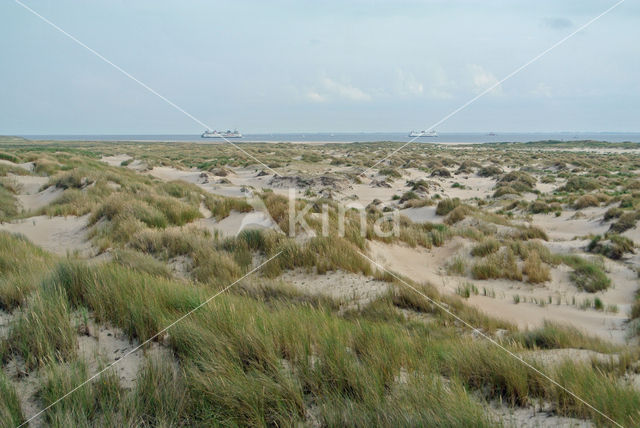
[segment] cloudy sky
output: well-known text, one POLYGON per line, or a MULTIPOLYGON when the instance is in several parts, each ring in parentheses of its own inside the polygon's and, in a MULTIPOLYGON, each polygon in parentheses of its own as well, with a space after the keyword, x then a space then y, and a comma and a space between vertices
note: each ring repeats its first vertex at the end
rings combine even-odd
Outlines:
MULTIPOLYGON (((465 1, 437 0, 218 1, 112 0, 20 0, 213 128, 239 128, 242 132, 405 131, 409 129, 426 128, 614 4, 616 0, 465 1)), ((200 133, 202 127, 15 3, 11 0, 0 2, 0 134, 43 134, 200 133)), ((640 3, 629 0, 437 128, 441 131, 640 131, 640 3)))

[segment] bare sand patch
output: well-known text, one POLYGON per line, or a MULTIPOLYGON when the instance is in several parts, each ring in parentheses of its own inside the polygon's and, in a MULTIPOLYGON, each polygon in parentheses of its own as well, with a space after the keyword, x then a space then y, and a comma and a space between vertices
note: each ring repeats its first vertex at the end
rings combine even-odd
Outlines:
POLYGON ((457 237, 441 247, 435 247, 430 250, 422 248, 413 248, 403 245, 390 245, 374 241, 369 242, 372 258, 385 267, 399 274, 406 276, 419 283, 430 283, 442 292, 455 295, 459 287, 472 283, 478 289, 478 294, 469 296, 466 302, 491 316, 511 322, 523 329, 540 327, 547 320, 573 326, 584 332, 622 345, 627 342, 627 327, 628 313, 635 291, 638 287, 634 271, 620 263, 607 261, 606 265, 613 284, 608 290, 594 294, 580 291, 572 284, 569 278, 570 268, 562 265, 551 270, 552 280, 544 284, 533 285, 525 282, 505 280, 474 280, 467 277, 448 276, 444 267, 454 256, 466 257, 469 263, 468 253, 471 243, 467 240, 457 237), (600 311, 592 309, 581 309, 580 303, 598 297, 607 305, 617 305, 619 313, 600 311), (519 296, 519 304, 515 303, 514 296, 519 296))
POLYGON ((16 197, 21 206, 24 211, 35 211, 48 205, 59 197, 63 193, 63 189, 58 189, 52 186, 42 190, 39 190, 50 181, 48 177, 34 176, 24 176, 8 174, 8 178, 18 184, 19 191, 16 197))
POLYGON ((353 305, 364 305, 381 296, 388 292, 390 286, 385 282, 376 280, 365 276, 343 271, 332 271, 322 275, 318 275, 314 273, 310 273, 303 269, 299 268, 294 270, 285 272, 281 277, 282 280, 292 284, 298 290, 306 294, 315 295, 323 295, 338 300, 348 302, 353 305))
POLYGON ((546 408, 540 409, 536 407, 509 407, 502 403, 496 402, 492 402, 489 407, 489 411, 504 427, 523 428, 590 428, 595 426, 591 421, 581 419, 559 416, 553 412, 551 406, 547 405, 546 408))
POLYGON ((602 221, 606 208, 597 207, 578 211, 563 211, 559 217, 552 214, 536 214, 532 215, 532 225, 542 228, 552 240, 570 240, 591 234, 604 234, 609 228, 609 224, 602 221))
POLYGON ((34 194, 21 194, 16 196, 24 211, 36 211, 49 205, 61 196, 63 192, 63 189, 59 189, 51 186, 42 191, 34 194))
POLYGON ((120 154, 118 155, 106 156, 102 156, 100 160, 106 163, 111 166, 121 166, 122 162, 125 162, 134 159, 130 156, 125 154, 120 154))
POLYGON ((128 155, 124 154, 119 154, 121 155, 103 156, 101 157, 101 161, 106 163, 111 166, 117 167, 122 165, 123 162, 130 162, 125 166, 129 169, 141 172, 147 169, 147 165, 145 162, 138 160, 134 160, 134 158, 128 155))
POLYGON ((450 177, 432 177, 431 179, 439 182, 441 186, 443 196, 450 198, 458 198, 462 200, 467 200, 475 198, 479 198, 483 199, 493 194, 496 181, 491 177, 481 177, 476 175, 466 174, 461 174, 450 177), (457 183, 465 187, 453 187, 454 183, 457 183))
POLYGON ((447 277, 444 268, 445 264, 457 254, 467 252, 471 245, 471 241, 460 237, 455 237, 440 247, 434 247, 430 250, 419 247, 412 248, 406 245, 394 244, 389 245, 376 241, 368 241, 372 258, 382 265, 419 283, 428 282, 441 288, 445 288, 452 292, 457 288, 459 278, 447 277))
POLYGON ((423 223, 427 222, 434 223, 441 223, 444 217, 436 215, 436 206, 422 206, 424 207, 411 208, 400 210, 400 214, 407 216, 409 219, 415 223, 423 223))
POLYGON ((141 349, 126 356, 126 354, 139 345, 139 341, 132 341, 118 328, 106 325, 98 326, 91 320, 89 323, 88 334, 78 336, 79 352, 79 357, 84 359, 88 364, 88 371, 90 376, 98 372, 102 367, 119 361, 113 368, 117 373, 121 386, 126 389, 132 389, 135 385, 137 376, 145 361, 145 354, 161 356, 164 361, 175 361, 169 350, 156 342, 151 342, 146 349, 141 349))
POLYGON ((148 173, 154 177, 164 181, 169 181, 180 180, 197 185, 209 193, 230 197, 245 197, 248 193, 245 185, 237 185, 230 181, 230 177, 225 177, 231 184, 226 184, 218 183, 216 178, 205 172, 198 170, 185 171, 170 167, 155 167, 148 173))
POLYGON ((195 220, 193 224, 197 226, 208 230, 214 233, 218 232, 221 236, 228 237, 236 236, 241 230, 260 229, 270 229, 279 230, 279 228, 267 213, 259 211, 254 211, 246 213, 232 211, 229 215, 218 222, 213 218, 203 218, 195 220))
POLYGON ((12 233, 16 233, 24 235, 28 240, 46 250, 59 255, 64 255, 68 252, 79 252, 80 254, 89 255, 92 250, 91 244, 88 240, 87 231, 88 215, 80 217, 69 216, 67 217, 57 217, 37 216, 9 223, 0 224, 0 229, 12 233))

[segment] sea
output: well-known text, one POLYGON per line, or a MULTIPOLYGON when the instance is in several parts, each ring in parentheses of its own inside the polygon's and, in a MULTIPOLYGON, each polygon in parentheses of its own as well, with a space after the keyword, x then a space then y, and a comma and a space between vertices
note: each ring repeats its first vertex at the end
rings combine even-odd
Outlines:
MULTIPOLYGON (((397 142, 406 142, 413 140, 417 143, 481 143, 504 142, 526 142, 551 140, 564 141, 589 140, 611 142, 635 142, 640 143, 640 133, 585 132, 511 133, 449 133, 445 132, 439 133, 437 137, 421 137, 413 139, 406 133, 337 133, 278 133, 244 134, 242 138, 236 138, 229 140, 235 143, 248 142, 326 142, 341 143, 386 141, 397 142)), ((169 134, 165 135, 149 134, 116 134, 114 135, 23 135, 22 137, 32 140, 79 141, 112 141, 171 142, 207 142, 224 141, 218 138, 201 138, 199 134, 169 134)))

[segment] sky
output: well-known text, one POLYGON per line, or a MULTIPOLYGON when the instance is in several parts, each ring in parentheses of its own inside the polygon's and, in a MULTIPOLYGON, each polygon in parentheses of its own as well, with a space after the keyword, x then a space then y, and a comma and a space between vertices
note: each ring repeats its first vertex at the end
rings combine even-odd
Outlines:
MULTIPOLYGON (((108 0, 20 0, 33 9, 213 129, 237 128, 244 133, 279 132, 405 132, 411 129, 426 129, 614 4, 616 0, 502 0, 422 0, 228 1, 108 0)), ((204 128, 11 0, 0 1, 0 135, 63 134, 198 134, 204 128)), ((640 132, 640 1, 628 0, 436 128, 440 132, 525 132, 583 131, 640 132)))

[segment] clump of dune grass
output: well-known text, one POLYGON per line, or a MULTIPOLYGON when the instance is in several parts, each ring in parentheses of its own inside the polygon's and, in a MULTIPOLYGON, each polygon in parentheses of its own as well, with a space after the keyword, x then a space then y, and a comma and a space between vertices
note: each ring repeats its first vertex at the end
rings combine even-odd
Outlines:
MULTIPOLYGON (((90 426, 98 424, 127 424, 133 422, 131 412, 125 404, 125 394, 119 383, 117 372, 113 370, 108 370, 93 381, 75 391, 71 397, 60 401, 41 416, 50 426, 90 426)), ((43 385, 39 393, 40 398, 45 406, 52 404, 84 381, 90 376, 87 363, 81 360, 77 360, 67 364, 53 364, 47 367, 44 373, 43 385)))
POLYGON ((607 221, 616 218, 620 217, 624 212, 624 210, 620 208, 616 207, 610 207, 605 213, 602 220, 607 221))
POLYGON ((137 251, 126 249, 117 249, 113 251, 113 261, 121 265, 126 266, 132 269, 152 275, 168 278, 172 276, 170 271, 166 264, 154 258, 150 255, 137 251))
POLYGON ((8 221, 16 217, 19 212, 17 199, 16 199, 14 194, 4 181, 0 181, 0 222, 8 221))
POLYGON ((609 232, 619 234, 624 232, 630 229, 634 228, 640 216, 639 212, 625 212, 618 217, 618 220, 610 225, 609 232))
POLYGON ((0 425, 8 427, 15 427, 20 425, 24 422, 25 418, 21 407, 19 398, 14 386, 11 383, 3 371, 0 371, 0 397, 3 397, 0 401, 0 425))
POLYGON ((597 198, 593 195, 589 194, 585 195, 584 195, 577 199, 574 203, 574 208, 578 210, 583 209, 589 207, 594 207, 599 206, 599 202, 597 198))
POLYGON ((219 197, 214 195, 206 194, 204 201, 205 206, 212 212, 212 216, 218 220, 220 220, 228 216, 232 210, 240 212, 249 212, 253 210, 252 206, 243 199, 224 197, 219 197))
POLYGON ((540 228, 536 226, 528 226, 519 228, 515 234, 514 239, 525 240, 536 239, 540 239, 548 242, 548 237, 545 231, 540 228))
POLYGON ((441 167, 442 168, 438 168, 432 171, 431 176, 434 177, 451 177, 451 173, 447 168, 441 167))
POLYGON ((471 255, 478 257, 484 257, 490 254, 494 253, 498 251, 500 247, 500 243, 497 239, 489 238, 473 247, 471 251, 471 255))
POLYGON ((479 169, 477 173, 479 176, 484 177, 498 176, 499 175, 503 172, 501 168, 497 166, 493 165, 489 165, 479 169))
POLYGON ((487 279, 497 279, 502 278, 514 280, 522 280, 522 272, 517 263, 516 257, 510 248, 505 248, 499 252, 491 254, 476 262, 471 268, 472 276, 476 279, 484 280, 487 279))
POLYGON ((544 321, 543 325, 535 329, 512 334, 509 339, 517 342, 530 349, 552 349, 573 348, 588 349, 605 353, 616 351, 616 347, 604 340, 586 335, 577 329, 573 327, 558 324, 548 321, 544 321))
POLYGON ((14 163, 20 163, 20 159, 16 156, 8 153, 2 152, 0 152, 0 160, 5 160, 14 163))
POLYGON ((551 280, 550 270, 542 261, 540 257, 536 251, 531 251, 525 261, 523 268, 523 272, 527 277, 527 282, 534 283, 542 283, 551 280))
POLYGON ((635 246, 632 240, 624 236, 615 234, 608 234, 604 240, 599 234, 592 239, 587 247, 587 251, 592 253, 604 255, 606 257, 613 259, 620 259, 627 253, 634 253, 634 248, 635 246))
POLYGON ((459 205, 449 212, 448 216, 444 220, 444 224, 452 225, 457 223, 463 220, 471 211, 471 207, 464 205, 459 205))
POLYGON ((444 216, 448 214, 452 211, 457 207, 460 206, 460 201, 457 197, 452 199, 444 199, 439 202, 436 207, 436 215, 444 216))
POLYGON ((12 235, 6 232, 0 232, 0 309, 10 311, 24 303, 28 296, 35 290, 39 280, 42 276, 55 263, 55 258, 45 251, 31 243, 21 235, 12 235))
POLYGON ((595 190, 600 187, 599 183, 595 180, 591 178, 582 176, 578 176, 574 175, 567 180, 566 184, 559 189, 560 191, 571 192, 586 191, 590 191, 595 190))
POLYGON ((8 339, 10 351, 23 357, 27 368, 42 366, 52 361, 64 361, 74 357, 76 353, 77 341, 76 331, 72 324, 70 308, 64 290, 57 287, 49 287, 41 290, 30 297, 24 312, 20 314, 11 328, 8 339))
POLYGON ((603 270, 602 263, 597 263, 575 255, 567 255, 562 258, 563 262, 575 270, 570 275, 571 280, 578 287, 588 292, 595 292, 607 289, 611 285, 611 281, 603 270))
POLYGON ((177 426, 182 425, 187 417, 189 394, 183 378, 176 363, 155 357, 148 357, 143 367, 138 375, 134 395, 133 406, 135 413, 144 424, 150 426, 177 426))
POLYGON ((509 195, 518 195, 521 193, 509 185, 500 185, 495 191, 492 196, 495 198, 498 198, 502 196, 509 195))
POLYGON ((401 178, 402 176, 399 171, 393 168, 383 168, 379 170, 379 174, 383 175, 387 177, 396 178, 401 178))
POLYGON ((466 271, 466 263, 464 259, 460 256, 455 256, 446 266, 446 270, 449 275, 458 275, 463 276, 466 271))
POLYGON ((516 192, 533 192, 535 188, 536 179, 526 172, 522 171, 513 171, 501 176, 498 180, 496 187, 496 194, 501 187, 508 187, 512 189, 516 192))
POLYGON ((531 202, 528 207, 529 212, 533 213, 534 214, 544 213, 548 213, 554 210, 552 206, 541 200, 537 200, 532 202, 531 202))

